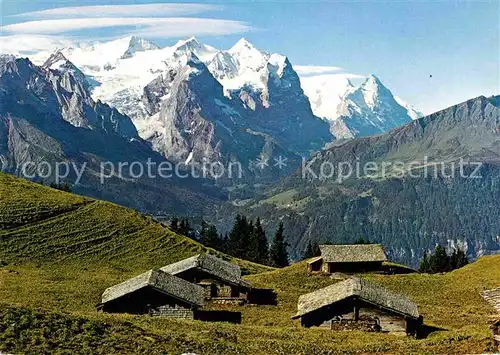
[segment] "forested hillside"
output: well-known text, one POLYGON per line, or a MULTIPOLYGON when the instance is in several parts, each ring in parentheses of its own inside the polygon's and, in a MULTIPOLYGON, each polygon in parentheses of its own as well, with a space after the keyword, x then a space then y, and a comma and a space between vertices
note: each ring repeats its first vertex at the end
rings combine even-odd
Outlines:
POLYGON ((472 258, 500 251, 500 97, 478 97, 410 123, 385 134, 342 142, 315 155, 307 164, 262 196, 237 208, 233 206, 219 211, 218 222, 223 223, 236 211, 254 217, 260 217, 268 231, 272 231, 280 220, 285 221, 285 230, 291 245, 291 256, 300 260, 309 240, 340 243, 352 242, 362 237, 373 242, 380 242, 386 247, 392 260, 416 266, 426 250, 433 250, 437 243, 451 248, 459 246, 472 258), (343 165, 351 165, 354 173, 340 182, 338 169, 332 178, 320 173, 343 165), (364 167, 367 163, 378 167, 377 172, 356 174, 356 165, 364 167), (384 172, 382 164, 388 164, 384 172))
POLYGON ((359 180, 341 185, 304 186, 280 195, 281 199, 267 199, 246 210, 251 216, 260 217, 271 231, 281 218, 285 223, 285 230, 292 248, 294 258, 300 259, 309 239, 321 242, 350 243, 362 237, 373 242, 380 242, 385 246, 392 260, 416 266, 426 250, 433 250, 436 244, 453 247, 458 245, 466 250, 469 256, 474 257, 500 250, 500 169, 495 166, 485 166, 481 171, 483 179, 392 179, 381 181, 359 180))

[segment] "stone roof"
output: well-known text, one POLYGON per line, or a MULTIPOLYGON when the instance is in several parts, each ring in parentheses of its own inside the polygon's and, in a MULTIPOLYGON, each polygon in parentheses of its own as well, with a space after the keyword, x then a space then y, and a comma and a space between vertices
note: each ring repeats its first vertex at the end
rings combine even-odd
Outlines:
POLYGON ((241 270, 239 266, 226 261, 209 254, 199 254, 194 256, 166 266, 159 269, 170 274, 176 275, 189 270, 196 269, 200 271, 205 272, 219 279, 228 283, 245 287, 250 288, 253 286, 241 278, 241 270))
POLYGON ((319 246, 323 260, 328 263, 355 262, 382 262, 387 261, 387 257, 382 246, 379 244, 355 244, 353 245, 321 245, 319 246))
POLYGON ((202 287, 188 282, 182 279, 169 274, 163 271, 154 269, 106 289, 102 296, 102 304, 112 301, 143 288, 150 287, 186 303, 197 306, 203 306, 204 302, 204 291, 202 287))
POLYGON ((358 298, 392 312, 397 313, 417 319, 420 316, 416 305, 407 297, 388 290, 379 285, 360 278, 350 278, 319 290, 300 296, 298 303, 298 313, 291 318, 298 318, 304 315, 324 307, 352 297, 358 297, 358 298))
POLYGON ((496 309, 499 314, 500 312, 500 287, 495 289, 484 291, 482 293, 483 298, 492 306, 496 309))

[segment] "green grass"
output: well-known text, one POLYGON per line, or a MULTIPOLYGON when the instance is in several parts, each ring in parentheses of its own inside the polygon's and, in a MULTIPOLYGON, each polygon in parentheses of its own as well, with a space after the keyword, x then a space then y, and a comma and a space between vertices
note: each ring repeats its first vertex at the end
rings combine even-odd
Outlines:
POLYGON ((171 232, 158 223, 133 211, 111 204, 65 193, 0 174, 0 257, 10 264, 0 268, 0 351, 21 354, 84 353, 107 354, 178 354, 191 351, 200 354, 441 354, 481 353, 494 350, 488 323, 496 312, 480 297, 480 291, 500 286, 500 255, 485 257, 464 268, 445 275, 423 275, 417 274, 386 276, 364 275, 392 290, 407 295, 416 302, 427 323, 445 329, 420 340, 392 335, 354 331, 335 332, 319 329, 302 329, 297 321, 289 318, 295 313, 298 296, 337 282, 323 274, 308 275, 304 261, 284 269, 274 270, 236 259, 250 274, 245 278, 258 287, 274 288, 278 295, 279 306, 215 307, 242 310, 242 325, 206 323, 97 312, 95 308, 105 288, 145 271, 205 250, 200 244, 171 232))
POLYGON ((278 208, 289 208, 298 211, 300 210, 310 202, 310 197, 305 197, 299 200, 296 200, 297 193, 298 193, 296 189, 291 189, 274 195, 269 198, 259 201, 257 205, 269 204, 274 205, 278 208))
MULTIPOLYGON (((129 209, 113 204, 63 192, 0 173, 0 258, 12 263, 33 263, 37 265, 75 265, 79 267, 99 267, 113 268, 122 272, 138 272, 165 265, 208 250, 200 244, 188 238, 176 234, 150 218, 129 209)), ((245 273, 262 272, 271 268, 244 261, 234 259, 243 269, 245 273)), ((217 254, 226 259, 233 259, 211 250, 211 253, 217 254)))

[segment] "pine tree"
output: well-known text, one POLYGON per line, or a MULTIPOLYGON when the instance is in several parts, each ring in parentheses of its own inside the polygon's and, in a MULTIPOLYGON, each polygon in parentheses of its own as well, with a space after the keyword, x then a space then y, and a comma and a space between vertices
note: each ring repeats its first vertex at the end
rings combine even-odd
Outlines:
POLYGON ((217 237, 217 245, 216 249, 224 253, 228 253, 227 244, 227 232, 224 238, 224 235, 221 233, 219 233, 217 237))
POLYGON ((175 232, 177 232, 179 228, 179 222, 178 218, 174 217, 170 222, 170 229, 175 232))
POLYGON ((248 222, 246 217, 238 214, 235 219, 233 227, 229 234, 228 246, 229 252, 232 256, 239 258, 244 258, 246 253, 246 249, 249 245, 244 243, 249 240, 248 236, 245 236, 248 231, 248 222))
POLYGON ((437 245, 433 255, 431 255, 429 259, 430 269, 431 273, 437 273, 450 271, 450 259, 447 253, 445 248, 440 245, 437 245))
POLYGON ((229 244, 229 238, 227 233, 225 233, 225 235, 220 234, 219 236, 220 244, 220 250, 223 252, 227 254, 229 253, 228 242, 229 244))
POLYGON ((450 269, 452 270, 460 268, 469 264, 469 261, 465 253, 462 249, 458 248, 453 251, 453 252, 450 258, 450 269))
POLYGON ((190 226, 188 218, 183 218, 180 222, 178 230, 178 233, 182 235, 190 237, 192 230, 190 226))
POLYGON ((199 233, 200 239, 200 243, 207 247, 222 251, 221 246, 221 242, 215 225, 209 225, 206 221, 202 220, 200 229, 199 233))
POLYGON ((464 266, 468 264, 468 259, 464 251, 458 248, 454 250, 451 256, 447 254, 446 249, 440 245, 437 245, 435 251, 429 255, 425 252, 421 262, 419 271, 425 273, 437 273, 448 272, 459 268, 464 266))
POLYGON ((208 244, 208 231, 209 227, 208 223, 204 220, 202 220, 200 229, 199 234, 199 242, 205 246, 210 247, 208 244))
POLYGON ((313 257, 321 256, 321 252, 318 242, 314 241, 316 242, 313 242, 313 257))
POLYGON ((207 246, 218 250, 219 250, 223 251, 220 249, 221 245, 218 235, 217 229, 216 229, 215 225, 210 225, 207 232, 206 240, 207 246))
POLYGON ((419 272, 424 273, 429 273, 430 271, 430 266, 428 257, 427 252, 424 252, 423 258, 420 264, 419 272))
POLYGON ((316 241, 312 242, 310 239, 309 241, 304 252, 303 259, 303 260, 318 256, 322 255, 320 250, 319 245, 316 241))
POLYGON ((250 246, 250 251, 249 260, 262 264, 267 264, 269 261, 269 248, 266 234, 261 224, 260 218, 257 218, 253 231, 251 235, 250 246))
POLYGON ((287 249, 288 245, 285 239, 283 223, 281 221, 278 228, 276 231, 270 251, 270 261, 273 266, 278 267, 285 267, 289 265, 288 254, 287 249))
POLYGON ((359 246, 359 244, 363 245, 367 244, 371 244, 371 242, 367 239, 363 238, 365 237, 361 237, 357 239, 354 243, 354 244, 358 244, 359 246))

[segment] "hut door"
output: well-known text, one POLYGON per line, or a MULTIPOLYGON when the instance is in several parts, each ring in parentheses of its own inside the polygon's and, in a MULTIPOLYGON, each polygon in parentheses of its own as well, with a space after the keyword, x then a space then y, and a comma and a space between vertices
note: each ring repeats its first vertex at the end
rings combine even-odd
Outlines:
POLYGON ((212 298, 217 297, 218 297, 218 289, 216 284, 215 283, 211 283, 210 288, 210 294, 212 298))

